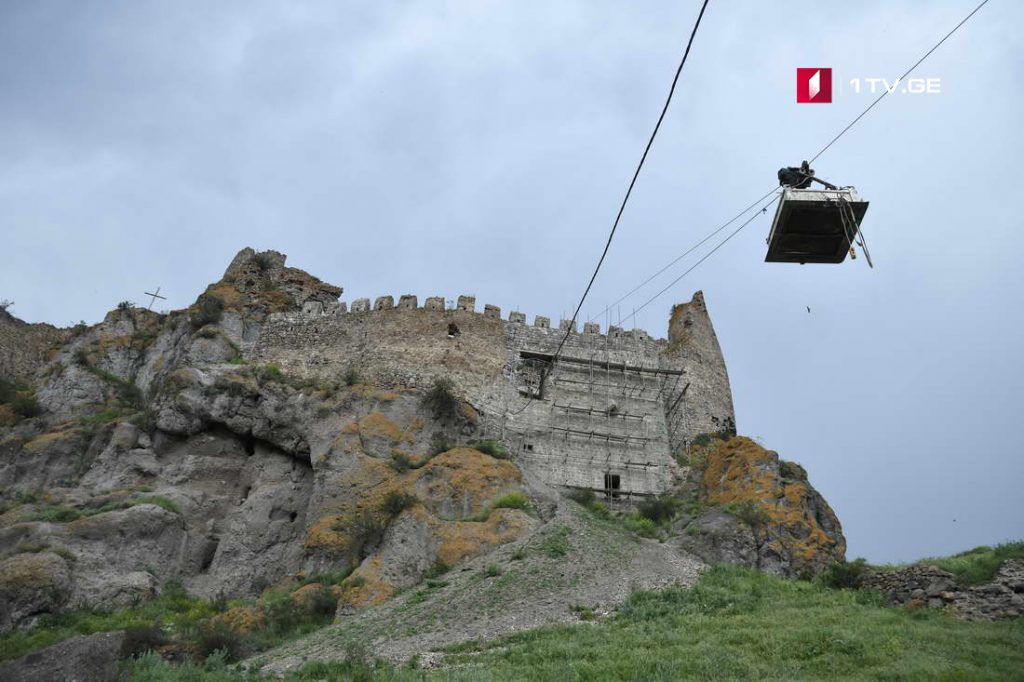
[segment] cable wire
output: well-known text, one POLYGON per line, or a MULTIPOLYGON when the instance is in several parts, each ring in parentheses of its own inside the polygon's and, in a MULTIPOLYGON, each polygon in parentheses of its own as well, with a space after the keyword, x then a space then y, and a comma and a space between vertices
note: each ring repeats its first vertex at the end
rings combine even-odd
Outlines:
POLYGON ((589 319, 591 323, 600 316, 604 314, 663 273, 737 220, 774 192, 777 188, 773 188, 757 199, 727 221, 685 251, 623 296, 589 319))
POLYGON ((685 64, 709 0, 704 0, 686 46, 684 53, 674 76, 667 98, 643 153, 630 182, 617 214, 600 258, 562 339, 553 357, 552 363, 556 361, 577 320, 579 313, 605 259, 618 226, 638 177, 667 112, 683 68, 685 64))
MULTIPOLYGON (((983 7, 990 0, 984 0, 929 50, 896 81, 901 82, 934 52, 940 46, 983 7)), ((885 97, 891 91, 886 87, 881 94, 873 102, 830 141, 816 154, 808 162, 812 163, 827 150, 885 97)))
MULTIPOLYGON (((737 219, 778 188, 773 187, 770 191, 762 196, 734 217, 688 249, 679 256, 604 310, 600 315, 607 311, 630 296, 688 255, 705 242, 737 219)), ((897 82, 902 81, 932 54, 939 47, 982 8, 990 0, 984 0, 934 45, 901 76, 897 82)), ((877 98, 810 159, 809 163, 813 163, 868 113, 888 94, 889 90, 885 89, 881 95, 877 98)), ((654 299, 651 299, 625 319, 635 318, 636 313, 654 299)), ((750 223, 752 219, 744 223, 740 229, 750 223)), ((733 232, 726 240, 730 239, 737 232, 733 232)), ((655 298, 665 292, 667 288, 661 291, 655 298)), ((683 276, 693 270, 692 266, 683 276)), ((682 276, 672 283, 678 282, 682 276)))
POLYGON ((634 319, 636 315, 648 305, 665 293, 682 279, 706 260, 748 225, 748 224, 761 215, 767 212, 768 208, 782 197, 780 192, 769 202, 753 215, 745 221, 735 230, 703 256, 695 263, 664 288, 633 311, 625 320, 634 319))

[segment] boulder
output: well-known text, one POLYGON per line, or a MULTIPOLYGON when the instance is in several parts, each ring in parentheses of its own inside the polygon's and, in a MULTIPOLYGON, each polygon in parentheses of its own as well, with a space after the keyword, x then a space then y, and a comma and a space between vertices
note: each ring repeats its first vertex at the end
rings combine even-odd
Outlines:
POLYGON ((112 682, 118 679, 119 673, 118 664, 125 646, 126 634, 122 631, 73 637, 0 666, 0 679, 9 682, 112 682))

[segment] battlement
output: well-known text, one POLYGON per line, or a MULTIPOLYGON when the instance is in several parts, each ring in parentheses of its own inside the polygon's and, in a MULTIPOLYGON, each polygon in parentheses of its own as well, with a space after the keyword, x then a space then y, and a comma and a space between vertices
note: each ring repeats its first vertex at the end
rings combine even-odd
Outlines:
POLYGON ((355 299, 351 303, 307 301, 300 311, 272 314, 260 327, 252 358, 274 363, 292 375, 332 380, 355 367, 363 378, 383 387, 428 389, 438 377, 452 381, 459 393, 479 414, 479 433, 506 442, 521 462, 551 484, 639 495, 655 495, 671 484, 675 452, 683 451, 697 434, 730 430, 735 423, 724 362, 700 293, 689 302, 674 306, 667 328, 668 339, 655 339, 644 330, 610 326, 605 334, 598 323, 535 316, 530 324, 526 314, 515 309, 503 317, 501 308, 490 303, 478 308, 475 295, 461 295, 451 300, 435 295, 421 300, 413 294, 355 299))
MULTIPOLYGON (((273 315, 276 321, 285 321, 290 317, 296 320, 314 318, 320 316, 376 313, 397 310, 401 311, 418 310, 447 313, 456 313, 479 315, 487 319, 502 320, 502 308, 492 304, 484 304, 482 312, 476 312, 476 297, 469 295, 460 295, 455 299, 446 299, 442 296, 427 297, 420 308, 418 296, 411 294, 398 296, 398 304, 392 295, 379 296, 374 299, 360 298, 354 300, 349 304, 343 301, 325 304, 319 301, 310 301, 305 304, 300 315, 293 313, 281 313, 273 315)), ((557 328, 553 328, 551 318, 537 314, 531 327, 543 330, 554 330, 563 333, 569 331, 570 336, 580 335, 579 324, 569 319, 560 319, 557 328)), ((641 329, 624 329, 614 325, 609 327, 607 337, 614 339, 634 339, 642 341, 659 341, 641 329)), ((519 311, 510 311, 505 322, 515 325, 529 326, 526 314, 519 311)), ((582 322, 582 335, 591 335, 604 338, 598 322, 582 322)))

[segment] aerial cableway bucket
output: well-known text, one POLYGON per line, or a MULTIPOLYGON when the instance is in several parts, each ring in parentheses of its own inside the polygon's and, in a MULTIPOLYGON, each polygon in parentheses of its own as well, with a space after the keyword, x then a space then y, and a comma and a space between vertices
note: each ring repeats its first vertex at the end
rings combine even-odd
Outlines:
POLYGON ((768 239, 768 249, 765 262, 826 263, 842 263, 849 252, 855 258, 854 243, 864 248, 860 227, 869 203, 861 199, 853 187, 840 188, 815 178, 805 163, 801 169, 790 168, 779 170, 780 182, 784 187, 768 239), (806 189, 812 180, 825 185, 825 189, 806 189))

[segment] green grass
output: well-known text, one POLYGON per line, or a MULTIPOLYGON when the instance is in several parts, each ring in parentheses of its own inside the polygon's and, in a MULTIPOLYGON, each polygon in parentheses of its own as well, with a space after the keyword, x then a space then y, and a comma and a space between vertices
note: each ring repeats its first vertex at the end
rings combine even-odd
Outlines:
POLYGON ((483 440, 481 441, 475 441, 470 444, 471 447, 494 458, 499 459, 507 460, 511 459, 511 454, 503 443, 493 440, 483 440))
POLYGON ((634 594, 614 619, 595 626, 555 626, 524 632, 485 646, 482 651, 448 656, 449 662, 464 665, 469 679, 529 680, 822 679, 1001 680, 1024 679, 1024 623, 961 623, 942 613, 886 608, 874 593, 830 589, 804 582, 780 580, 748 569, 722 566, 708 570, 693 589, 674 588, 634 594))
POLYGON ((501 496, 494 501, 492 506, 494 509, 503 508, 507 508, 525 510, 529 508, 529 499, 523 492, 517 491, 512 491, 501 496))
MULTIPOLYGON (((928 558, 913 563, 924 565, 932 565, 954 574, 958 582, 964 585, 975 585, 991 581, 1004 561, 1008 559, 1024 559, 1024 540, 997 545, 994 547, 982 546, 948 557, 928 558)), ((892 570, 904 567, 904 565, 875 566, 875 570, 892 570)))
MULTIPOLYGON (((395 681, 432 680, 486 681, 523 680, 833 680, 1024 680, 1024 622, 962 623, 939 611, 885 608, 879 595, 871 592, 829 589, 813 583, 781 580, 743 567, 719 566, 709 569, 694 587, 635 593, 614 616, 584 624, 550 626, 527 631, 488 643, 467 643, 451 647, 446 659, 448 670, 431 671, 394 667, 358 654, 338 663, 309 663, 283 677, 292 682, 319 680, 376 680, 395 681)), ((152 656, 126 665, 131 680, 150 682, 205 680, 232 682, 254 679, 215 660, 205 668, 193 665, 174 668, 152 656)), ((573 607, 583 620, 596 616, 587 606, 573 607)))
POLYGON ((546 534, 540 544, 540 551, 550 558, 556 559, 561 558, 567 555, 571 548, 568 538, 571 534, 571 529, 565 526, 558 526, 546 534))
POLYGON ((135 627, 145 627, 159 621, 171 632, 183 632, 194 626, 199 620, 213 615, 214 611, 209 602, 188 596, 184 589, 175 584, 167 584, 157 599, 118 611, 84 609, 53 616, 46 616, 41 619, 40 627, 27 631, 19 630, 0 637, 0 661, 13 659, 76 635, 97 633, 135 627))

